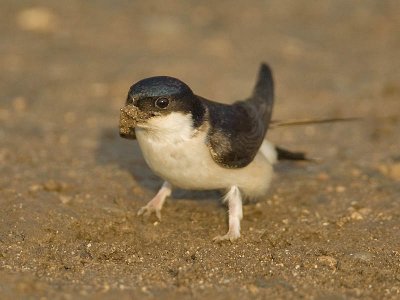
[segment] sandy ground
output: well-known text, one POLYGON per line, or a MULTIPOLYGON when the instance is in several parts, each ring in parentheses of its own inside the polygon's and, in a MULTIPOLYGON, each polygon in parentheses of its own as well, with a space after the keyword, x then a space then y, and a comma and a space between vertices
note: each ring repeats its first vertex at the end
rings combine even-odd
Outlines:
POLYGON ((153 298, 191 298, 230 299, 234 298, 313 299, 395 299, 400 297, 400 58, 400 4, 397 0, 265 1, 141 1, 21 1, 1 0, 0 5, 0 291, 1 299, 74 299, 81 297, 110 299, 153 298), (291 149, 307 151, 311 156, 322 158, 320 163, 281 163, 276 168, 276 175, 269 193, 264 199, 245 205, 241 239, 235 243, 214 244, 211 238, 227 230, 226 208, 221 204, 217 192, 176 191, 164 208, 162 222, 137 217, 135 212, 155 194, 161 182, 147 167, 135 142, 118 137, 118 116, 129 87, 135 81, 154 75, 176 76, 189 84, 196 93, 208 98, 228 102, 249 96, 260 61, 267 61, 274 70, 277 92, 274 119, 284 120, 314 117, 364 117, 358 122, 270 130, 268 136, 273 142, 291 149))

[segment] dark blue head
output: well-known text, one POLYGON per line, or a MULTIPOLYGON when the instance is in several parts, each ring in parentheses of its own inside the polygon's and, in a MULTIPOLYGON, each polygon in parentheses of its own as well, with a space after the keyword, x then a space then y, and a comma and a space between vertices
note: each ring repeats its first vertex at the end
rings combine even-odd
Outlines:
POLYGON ((164 76, 157 76, 144 79, 132 85, 129 91, 129 96, 133 98, 154 97, 161 97, 163 96, 179 98, 185 95, 189 94, 193 94, 190 88, 184 83, 178 79, 172 77, 164 76))
POLYGON ((205 108, 199 99, 185 83, 175 78, 167 76, 157 76, 141 80, 131 86, 127 96, 126 105, 134 105, 142 112, 147 114, 149 118, 157 116, 166 115, 172 112, 181 112, 185 114, 191 113, 193 120, 194 127, 200 126, 204 118, 205 112, 205 108))

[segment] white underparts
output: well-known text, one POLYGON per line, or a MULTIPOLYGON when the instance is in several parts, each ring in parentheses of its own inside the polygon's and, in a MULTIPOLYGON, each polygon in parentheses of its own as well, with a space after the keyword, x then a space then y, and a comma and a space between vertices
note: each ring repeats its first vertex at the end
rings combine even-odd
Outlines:
POLYGON ((276 163, 278 159, 278 155, 276 149, 276 148, 272 143, 265 139, 264 140, 259 150, 270 163, 270 164, 274 164, 276 163))

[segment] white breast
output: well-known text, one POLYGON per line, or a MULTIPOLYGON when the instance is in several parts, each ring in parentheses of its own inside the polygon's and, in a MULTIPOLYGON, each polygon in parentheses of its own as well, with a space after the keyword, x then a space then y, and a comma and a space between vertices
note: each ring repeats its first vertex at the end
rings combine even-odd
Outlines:
POLYGON ((233 185, 237 185, 243 192, 249 196, 259 196, 264 194, 268 188, 272 175, 272 165, 266 157, 262 153, 258 153, 254 161, 244 168, 236 169, 223 168, 213 161, 206 143, 206 132, 193 130, 191 115, 179 113, 172 113, 166 116, 155 117, 148 121, 145 126, 136 129, 136 135, 144 157, 150 168, 159 176, 173 185, 185 189, 193 189, 197 190, 212 189, 226 189, 233 185))

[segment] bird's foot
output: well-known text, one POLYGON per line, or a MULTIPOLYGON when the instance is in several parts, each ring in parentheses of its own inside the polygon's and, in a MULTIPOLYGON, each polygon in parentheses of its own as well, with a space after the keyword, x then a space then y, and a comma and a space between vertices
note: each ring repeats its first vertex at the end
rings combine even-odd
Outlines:
POLYGON ((144 217, 148 217, 154 212, 158 220, 161 221, 161 207, 159 207, 153 204, 151 200, 147 205, 142 207, 138 210, 137 215, 139 216, 143 215, 144 217))
POLYGON ((215 242, 221 242, 229 240, 231 242, 235 241, 236 240, 240 237, 240 231, 238 230, 229 230, 225 235, 221 235, 217 236, 212 240, 215 242))
POLYGON ((158 220, 161 221, 161 210, 166 199, 166 197, 170 196, 172 190, 171 186, 168 182, 164 182, 163 185, 154 198, 151 200, 144 206, 140 208, 137 214, 138 216, 142 215, 146 217, 150 216, 153 212, 154 212, 158 220))

